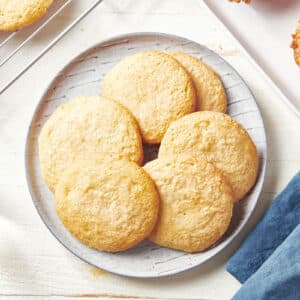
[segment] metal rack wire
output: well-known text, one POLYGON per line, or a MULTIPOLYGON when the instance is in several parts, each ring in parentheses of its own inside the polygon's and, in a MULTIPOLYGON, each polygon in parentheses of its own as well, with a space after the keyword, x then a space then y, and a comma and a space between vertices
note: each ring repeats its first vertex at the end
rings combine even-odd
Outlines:
MULTIPOLYGON (((77 0, 66 0, 64 1, 56 2, 56 5, 49 12, 45 18, 37 22, 37 24, 23 30, 16 31, 11 33, 0 33, 0 71, 7 66, 7 65, 24 47, 27 44, 44 29, 64 10, 73 2, 77 0), (5 49, 10 44, 9 50, 5 49)), ((7 79, 5 75, 0 75, 0 96, 5 91, 47 52, 64 36, 78 23, 94 9, 99 4, 104 0, 95 0, 86 8, 72 21, 59 32, 55 37, 51 39, 45 47, 26 63, 15 71, 12 77, 7 79)))

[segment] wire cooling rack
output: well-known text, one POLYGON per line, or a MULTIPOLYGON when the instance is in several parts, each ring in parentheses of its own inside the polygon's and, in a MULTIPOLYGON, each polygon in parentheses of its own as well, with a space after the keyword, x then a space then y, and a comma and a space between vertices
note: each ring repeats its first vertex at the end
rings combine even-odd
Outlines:
POLYGON ((77 0, 56 0, 45 16, 34 24, 24 29, 8 33, 4 32, 0 32, 0 95, 6 90, 48 51, 64 36, 99 4, 104 0, 83 1, 77 0), (63 21, 57 23, 56 18, 67 9, 71 11, 80 11, 79 15, 74 16, 74 15, 67 18, 63 18, 63 21), (25 46, 29 44, 32 44, 29 52, 25 46), (47 28, 51 24, 51 33, 47 28), (22 61, 20 58, 22 55, 22 61))

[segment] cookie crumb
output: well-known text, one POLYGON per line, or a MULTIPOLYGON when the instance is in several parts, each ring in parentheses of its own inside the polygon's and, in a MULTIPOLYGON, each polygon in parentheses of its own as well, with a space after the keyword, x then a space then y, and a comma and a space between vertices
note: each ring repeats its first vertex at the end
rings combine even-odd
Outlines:
POLYGON ((108 274, 107 272, 102 270, 102 269, 94 267, 91 267, 90 271, 93 276, 96 277, 104 276, 108 274))

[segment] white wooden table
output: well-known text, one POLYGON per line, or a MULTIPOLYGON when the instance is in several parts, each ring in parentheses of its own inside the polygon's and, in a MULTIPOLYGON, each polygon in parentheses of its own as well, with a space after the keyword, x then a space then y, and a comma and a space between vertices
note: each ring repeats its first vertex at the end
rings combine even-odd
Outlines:
MULTIPOLYGON (((300 167, 300 120, 281 101, 265 80, 261 78, 255 67, 239 52, 239 47, 205 8, 201 0, 138 0, 106 0, 76 27, 8 90, 0 98, 0 299, 60 299, 64 297, 68 299, 86 298, 113 299, 230 299, 240 286, 238 282, 224 270, 224 264, 234 252, 247 233, 262 215, 269 203, 300 167), (26 186, 23 155, 26 132, 30 119, 42 93, 56 73, 73 57, 86 48, 106 38, 122 33, 135 31, 160 31, 184 36, 206 45, 221 55, 239 71, 254 93, 263 113, 267 129, 269 148, 269 163, 265 187, 258 206, 247 227, 234 242, 216 257, 201 267, 173 277, 154 280, 140 280, 125 278, 97 271, 65 250, 46 229, 35 210, 26 186)), ((67 18, 67 14, 60 17, 67 18)))

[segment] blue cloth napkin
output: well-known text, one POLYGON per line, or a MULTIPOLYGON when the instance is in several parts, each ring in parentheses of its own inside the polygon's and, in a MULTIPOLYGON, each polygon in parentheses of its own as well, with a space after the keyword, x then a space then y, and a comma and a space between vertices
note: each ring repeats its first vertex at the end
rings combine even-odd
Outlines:
POLYGON ((299 279, 300 275, 299 263, 300 241, 299 235, 300 213, 300 171, 290 182, 286 188, 278 195, 261 221, 250 234, 239 249, 226 265, 226 269, 242 283, 247 282, 233 299, 296 299, 300 299, 300 283, 299 279), (298 294, 296 298, 291 293, 291 298, 275 296, 278 289, 283 290, 290 289, 293 294, 296 288, 298 294), (291 251, 286 250, 291 248, 295 250, 291 251), (268 276, 264 280, 262 276, 268 276), (288 239, 287 237, 293 232, 293 233, 288 239), (257 293, 255 297, 252 293, 257 293), (296 244, 296 247, 290 247, 296 244), (271 296, 274 290, 275 294, 271 296))
POLYGON ((300 224, 294 230, 287 238, 274 252, 259 269, 255 274, 248 279, 232 300, 300 300, 300 224))

